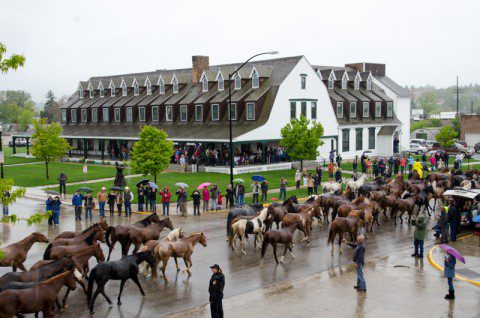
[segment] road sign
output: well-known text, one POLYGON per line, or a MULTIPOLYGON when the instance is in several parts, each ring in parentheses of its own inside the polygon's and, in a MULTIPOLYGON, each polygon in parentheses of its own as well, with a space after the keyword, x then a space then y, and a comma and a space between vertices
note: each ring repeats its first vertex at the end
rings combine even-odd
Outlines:
POLYGON ((87 173, 87 165, 83 165, 83 173, 87 173))

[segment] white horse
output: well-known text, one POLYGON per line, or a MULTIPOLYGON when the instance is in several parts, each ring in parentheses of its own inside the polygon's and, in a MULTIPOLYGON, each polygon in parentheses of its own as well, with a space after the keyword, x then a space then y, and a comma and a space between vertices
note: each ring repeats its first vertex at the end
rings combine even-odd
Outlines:
POLYGON ((338 192, 336 191, 341 191, 341 182, 331 181, 325 181, 327 182, 322 182, 322 192, 325 194, 330 194, 338 192))
POLYGON ((362 174, 356 181, 352 179, 349 179, 346 183, 346 187, 351 189, 354 193, 357 193, 358 189, 366 182, 367 176, 366 174, 362 174))
POLYGON ((264 222, 267 217, 268 208, 264 208, 259 215, 251 220, 241 219, 239 220, 231 226, 232 230, 232 234, 230 237, 229 244, 233 252, 236 253, 235 247, 237 238, 239 238, 241 246, 242 253, 246 254, 244 247, 244 242, 245 238, 248 238, 248 234, 254 234, 255 236, 254 244, 255 248, 261 248, 260 244, 263 238, 264 229, 266 227, 264 222), (258 239, 259 243, 256 243, 258 239))

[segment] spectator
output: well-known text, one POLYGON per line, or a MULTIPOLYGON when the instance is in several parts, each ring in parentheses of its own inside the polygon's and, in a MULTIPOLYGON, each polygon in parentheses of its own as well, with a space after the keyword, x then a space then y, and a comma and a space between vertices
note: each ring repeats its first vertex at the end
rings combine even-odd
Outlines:
POLYGON ((335 173, 335 181, 337 182, 341 182, 342 180, 342 173, 341 168, 340 169, 339 167, 335 173))
MULTIPOLYGON (((52 212, 53 210, 53 199, 51 195, 49 195, 46 201, 45 206, 45 210, 47 213, 49 210, 51 214, 52 212)), ((52 213, 48 220, 48 224, 52 226, 53 220, 52 213)), ((78 218, 74 219, 77 220, 77 219, 78 218)))
POLYGON ((112 190, 111 190, 108 196, 108 203, 109 207, 110 217, 113 217, 114 215, 114 206, 116 198, 115 192, 112 190))
POLYGON ((198 212, 198 216, 200 216, 200 203, 201 195, 197 189, 195 189, 191 196, 193 200, 194 214, 196 216, 198 212))
POLYGON ((301 174, 300 170, 297 170, 295 174, 296 189, 300 189, 300 185, 301 179, 302 174, 301 174))
POLYGON ((449 167, 449 155, 448 153, 444 153, 444 163, 447 168, 449 167))
POLYGON ((388 165, 391 171, 393 171, 394 167, 395 160, 392 155, 388 160, 387 163, 388 161, 388 165))
POLYGON ((399 172, 400 162, 399 158, 395 158, 394 163, 394 173, 396 176, 399 172))
POLYGON ((358 163, 358 157, 357 154, 352 162, 352 168, 355 175, 357 173, 358 163))
POLYGON ((56 196, 52 203, 52 219, 55 227, 59 225, 60 210, 60 207, 62 203, 59 196, 56 196))
POLYGON ((219 190, 216 184, 215 183, 210 191, 211 207, 212 210, 217 210, 218 204, 218 200, 219 190))
POLYGON ((253 193, 252 199, 252 203, 259 203, 259 200, 260 186, 258 182, 259 181, 255 181, 251 186, 252 186, 252 195, 253 193))
POLYGON ((422 161, 422 165, 426 165, 427 160, 426 155, 424 152, 421 157, 422 161))
POLYGON ((237 207, 242 207, 245 205, 245 201, 244 197, 245 193, 245 188, 242 182, 236 185, 236 191, 237 203, 237 207))
POLYGON ((164 190, 159 193, 161 197, 162 207, 163 212, 162 212, 164 216, 169 216, 169 206, 171 201, 171 197, 172 195, 168 187, 164 187, 164 190))
POLYGON ((10 190, 9 192, 8 190, 4 192, 4 197, 3 195, 2 201, 3 215, 8 215, 9 213, 9 203, 6 201, 11 197, 10 190))
POLYGON ((78 190, 77 190, 73 196, 72 199, 72 204, 74 207, 75 215, 75 219, 76 221, 80 221, 81 219, 83 201, 83 197, 78 190))
POLYGON ((334 154, 334 150, 331 150, 329 154, 329 159, 330 163, 332 163, 333 165, 335 155, 334 154))
POLYGON ((223 200, 223 196, 221 192, 219 191, 218 200, 217 198, 218 203, 217 206, 217 210, 220 210, 223 202, 222 202, 223 200))
POLYGON ((318 166, 317 165, 316 170, 318 181, 319 186, 321 183, 321 181, 323 177, 323 170, 322 166, 318 166))
POLYGON ((100 192, 97 193, 97 198, 99 202, 99 212, 100 218, 104 218, 105 214, 105 206, 107 201, 107 197, 106 188, 104 187, 102 187, 100 191, 100 192))
POLYGON ((205 186, 202 192, 203 210, 203 212, 208 211, 209 209, 210 193, 207 187, 205 186))
POLYGON ((450 227, 450 240, 452 241, 456 241, 457 239, 457 225, 458 227, 457 221, 459 217, 459 213, 453 199, 450 199, 450 205, 448 209, 448 219, 450 227))
POLYGON ((307 188, 308 176, 307 170, 304 168, 302 171, 303 184, 303 188, 305 189, 307 188))
POLYGON ((150 187, 149 191, 149 195, 150 207, 152 212, 156 212, 157 211, 156 207, 157 189, 150 187))
POLYGON ((444 168, 444 161, 440 158, 438 162, 437 161, 437 166, 438 170, 440 170, 444 168))
POLYGON ((416 220, 414 220, 415 231, 414 232, 414 252, 411 256, 413 257, 422 258, 424 257, 423 251, 424 253, 424 241, 426 234, 426 220, 424 212, 420 212, 416 220))
POLYGON ((145 211, 149 211, 149 202, 150 204, 149 196, 152 188, 147 184, 146 188, 145 186, 143 193, 144 191, 145 201, 145 211))
POLYGON ((458 168, 456 169, 462 169, 462 165, 464 157, 463 153, 458 153, 455 157, 458 162, 458 168))
POLYGON ((449 254, 447 254, 446 256, 445 254, 444 267, 444 274, 447 279, 449 288, 449 292, 445 297, 445 299, 455 300, 455 292, 453 284, 453 279, 455 276, 455 269, 456 261, 455 257, 449 254))
POLYGON ((116 201, 118 216, 122 216, 121 215, 124 199, 123 193, 120 191, 118 191, 116 195, 116 201))
POLYGON ((145 202, 145 198, 144 189, 142 184, 141 183, 137 190, 138 206, 138 210, 139 212, 143 212, 143 206, 145 202))
POLYGON ((402 175, 405 174, 406 168, 406 163, 407 161, 405 157, 406 156, 402 156, 401 160, 400 161, 401 173, 402 175))
POLYGON ((314 179, 313 179, 311 174, 308 175, 307 186, 307 192, 309 196, 313 194, 314 183, 314 179))
POLYGON ((459 170, 460 166, 458 159, 455 159, 454 162, 454 170, 459 170))
POLYGON ((340 168, 343 159, 342 158, 340 153, 339 152, 336 158, 336 162, 340 168))
POLYGON ((87 193, 85 197, 84 198, 85 216, 85 221, 88 221, 89 218, 91 222, 92 220, 92 208, 94 205, 93 198, 91 194, 92 193, 87 193))
POLYGON ((328 171, 329 179, 331 180, 333 179, 334 167, 333 162, 331 161, 328 166, 328 171))
POLYGON ((263 202, 267 201, 268 185, 268 183, 266 179, 264 179, 261 184, 261 190, 262 196, 261 201, 263 202))
POLYGON ((365 261, 365 249, 364 238, 362 234, 357 237, 357 242, 356 244, 352 242, 350 243, 344 239, 342 240, 353 248, 354 248, 353 261, 355 265, 357 273, 357 283, 354 288, 362 292, 366 292, 366 283, 363 274, 363 268, 365 261))
POLYGON ((226 192, 226 209, 231 208, 234 206, 235 206, 234 198, 235 196, 234 191, 231 184, 230 183, 227 187, 226 192))
POLYGON ((411 172, 413 167, 414 161, 414 159, 410 154, 407 161, 408 163, 409 172, 411 172))
POLYGON ((184 154, 182 154, 179 160, 180 166, 180 171, 181 173, 185 173, 186 171, 186 158, 184 154))
POLYGON ((66 194, 66 183, 67 177, 62 171, 61 174, 58 176, 60 195, 64 194, 63 195, 65 198, 66 194))
POLYGON ((429 160, 431 167, 432 171, 435 170, 436 170, 436 160, 435 156, 431 155, 430 156, 429 160))
POLYGON ((131 192, 129 187, 125 187, 124 197, 125 215, 126 217, 130 217, 132 216, 131 203, 133 201, 134 197, 133 198, 133 193, 131 192))
POLYGON ((318 177, 315 175, 312 177, 314 181, 314 184, 313 191, 316 196, 318 193, 318 188, 319 186, 318 177))
POLYGON ((282 196, 284 201, 285 199, 286 201, 286 188, 287 182, 286 178, 282 177, 281 180, 280 187, 280 191, 279 200, 282 200, 282 196))
POLYGON ((187 211, 187 195, 188 195, 187 191, 185 191, 184 187, 180 187, 180 188, 176 193, 178 196, 178 200, 180 211, 182 217, 186 217, 187 211))

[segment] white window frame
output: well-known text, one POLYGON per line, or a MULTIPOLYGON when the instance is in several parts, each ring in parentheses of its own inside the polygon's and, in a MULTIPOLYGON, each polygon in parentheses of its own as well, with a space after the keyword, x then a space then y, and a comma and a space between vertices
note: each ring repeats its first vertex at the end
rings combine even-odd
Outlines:
POLYGON ((126 110, 126 122, 133 122, 133 108, 131 107, 127 107, 126 110))
POLYGON ((229 108, 228 109, 228 117, 230 121, 230 114, 232 108, 232 106, 234 110, 234 114, 235 116, 231 118, 232 121, 236 121, 237 119, 237 104, 235 103, 231 103, 229 108))
POLYGON ((115 107, 114 110, 114 122, 119 123, 121 122, 121 109, 119 107, 115 107), (118 121, 117 118, 117 113, 118 115, 118 121))
POLYGON ((151 110, 152 114, 152 121, 157 122, 159 121, 159 107, 157 106, 152 106, 151 110))
POLYGON ((253 102, 247 102, 246 105, 246 120, 251 121, 255 120, 255 103, 253 102), (253 113, 253 117, 251 116, 249 116, 249 108, 253 108, 252 115, 253 113))
POLYGON ((311 107, 310 112, 312 121, 313 120, 317 120, 318 116, 318 110, 317 103, 316 101, 312 101, 311 103, 311 107), (313 109, 315 109, 315 117, 313 116, 314 114, 313 109))
POLYGON ((354 81, 354 88, 355 90, 359 90, 360 86, 360 81, 357 76, 354 81))
POLYGON ((337 102, 337 118, 343 118, 344 114, 344 111, 343 106, 344 108, 343 102, 337 102))
POLYGON ((137 82, 135 80, 134 86, 133 84, 133 88, 134 96, 138 96, 139 94, 139 86, 137 82))
POLYGON ((105 97, 105 91, 103 86, 99 89, 99 93, 101 98, 105 97))
POLYGON ((146 110, 144 106, 140 106, 139 108, 138 106, 138 117, 140 122, 145 122, 146 120, 146 110), (142 115, 143 112, 143 117, 142 115))
POLYGON ((102 122, 107 123, 109 122, 109 109, 108 107, 104 107, 103 109, 102 107, 102 122), (106 114, 107 116, 104 115, 106 114))
POLYGON ((393 117, 393 102, 387 102, 387 117, 393 117))
POLYGON ((178 81, 175 76, 172 80, 172 89, 174 94, 178 93, 179 91, 179 86, 178 81))
POLYGON ((179 111, 180 109, 179 117, 179 121, 182 122, 187 122, 188 120, 188 109, 187 105, 180 105, 179 111), (185 119, 182 119, 182 114, 184 113, 185 115, 185 119))
POLYGON ((196 104, 195 107, 195 121, 198 122, 202 122, 203 120, 203 105, 201 104, 196 104), (200 109, 200 118, 198 115, 197 117, 198 113, 198 109, 200 109))
POLYGON ((301 80, 301 89, 304 90, 306 89, 306 83, 307 77, 306 75, 302 75, 300 76, 301 80))
POLYGON ((342 80, 341 86, 342 90, 346 90, 348 87, 348 80, 346 76, 344 76, 343 75, 342 80))
POLYGON ((334 80, 330 78, 328 80, 328 89, 334 89, 334 80))
POLYGON ((115 97, 116 93, 115 89, 115 85, 112 83, 109 88, 110 88, 111 92, 110 93, 111 97, 115 97))
POLYGON ((237 72, 234 77, 234 89, 236 90, 240 90, 241 88, 241 77, 238 72, 237 72))
POLYGON ((252 88, 258 88, 260 83, 258 74, 255 69, 254 72, 253 71, 251 79, 252 81, 252 88))
POLYGON ((89 97, 92 98, 94 97, 94 91, 92 87, 89 91, 89 97))
POLYGON ((67 109, 63 108, 61 110, 61 121, 64 123, 68 122, 67 121, 67 109))
POLYGON ((223 91, 224 89, 224 79, 222 75, 220 73, 217 79, 218 83, 217 85, 218 91, 223 91))
POLYGON ((382 115, 382 103, 377 101, 376 103, 375 101, 375 116, 376 118, 380 118, 382 115))
POLYGON ((350 118, 355 118, 357 115, 356 102, 352 102, 352 100, 349 104, 349 112, 350 118), (354 110, 352 113, 352 106, 354 106, 354 110))
POLYGON ((165 92, 165 84, 163 78, 159 80, 159 94, 164 94, 165 92))
POLYGON ((150 82, 148 82, 146 88, 146 93, 147 95, 151 95, 152 93, 152 86, 150 82))
POLYGON ((79 95, 79 98, 82 99, 84 98, 83 88, 82 90, 81 86, 78 91, 79 95))
POLYGON ((366 89, 370 91, 371 89, 372 91, 372 80, 370 75, 367 79, 366 84, 366 89))
POLYGON ((127 86, 123 85, 125 86, 122 86, 122 96, 127 96, 128 90, 127 86))
POLYGON ((71 109, 71 121, 72 123, 76 123, 77 121, 77 110, 75 109, 71 109))
POLYGON ((363 118, 368 118, 370 113, 370 109, 369 109, 370 107, 369 102, 363 102, 362 105, 363 109, 362 110, 363 114, 363 118))
POLYGON ((173 120, 173 106, 171 105, 167 105, 165 108, 165 120, 168 122, 172 122, 173 120), (170 113, 171 117, 169 118, 168 116, 170 110, 170 113))
POLYGON ((98 108, 95 107, 91 109, 91 121, 96 123, 97 121, 98 123, 98 108))
POLYGON ((81 108, 81 121, 82 123, 86 123, 88 120, 88 118, 87 109, 83 108, 82 110, 81 108))
POLYGON ((202 92, 208 92, 209 85, 208 84, 208 80, 206 76, 204 75, 202 79, 202 92))
POLYGON ((212 104, 211 107, 211 120, 214 121, 219 121, 220 115, 220 111, 219 104, 212 104), (214 109, 215 107, 217 116, 215 118, 214 115, 214 109))

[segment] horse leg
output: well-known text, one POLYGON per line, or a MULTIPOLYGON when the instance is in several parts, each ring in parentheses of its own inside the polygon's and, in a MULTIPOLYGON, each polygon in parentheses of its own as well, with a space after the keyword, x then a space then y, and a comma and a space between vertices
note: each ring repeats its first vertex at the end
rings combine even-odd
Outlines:
POLYGON ((100 291, 100 292, 104 297, 107 301, 109 305, 112 305, 112 301, 110 299, 106 294, 104 290, 104 286, 103 285, 100 291))
POLYGON ((112 247, 109 247, 109 251, 107 259, 107 261, 110 261, 111 254, 113 249, 113 244, 111 245, 112 247))
POLYGON ((179 268, 177 257, 174 256, 174 260, 176 265, 177 272, 180 271, 180 266, 179 268))
POLYGON ((12 271, 15 272, 17 271, 17 266, 13 265, 12 267, 12 271))
POLYGON ((287 244, 285 244, 285 247, 284 252, 280 259, 280 263, 283 263, 285 255, 287 251, 289 245, 287 244))
POLYGON ((293 259, 294 259, 296 258, 292 251, 292 244, 290 241, 288 244, 288 248, 293 259))
POLYGON ((275 241, 271 241, 272 249, 273 247, 273 252, 276 263, 277 265, 279 262, 277 258, 277 243, 275 241))
POLYGON ((166 257, 166 258, 162 260, 162 273, 165 283, 168 283, 168 280, 166 276, 166 268, 168 263, 169 257, 166 257))
POLYGON ((62 305, 61 309, 65 309, 69 307, 66 305, 67 299, 67 298, 70 292, 70 288, 67 287, 67 290, 64 297, 62 301, 62 305))
POLYGON ((246 253, 244 247, 244 241, 245 237, 243 235, 240 239, 241 250, 244 255, 246 255, 246 253))
POLYGON ((343 239, 343 233, 341 233, 343 232, 339 233, 338 245, 339 245, 339 253, 342 254, 343 254, 343 252, 341 248, 341 246, 343 239))
POLYGON ((97 286, 97 288, 91 300, 89 305, 90 313, 93 314, 94 312, 93 310, 95 301, 97 297, 100 292, 100 286, 97 286))
POLYGON ((189 262, 188 263, 187 268, 187 272, 189 276, 192 276, 192 274, 190 270, 190 269, 193 265, 193 261, 192 263, 191 258, 190 256, 186 256, 188 257, 184 258, 185 263, 189 262))
MULTIPOLYGON (((126 280, 123 280, 122 278, 120 286, 120 291, 118 297, 117 305, 122 305, 121 299, 121 295, 123 291, 126 280)), ((97 290, 98 292, 98 289, 97 290)))
POLYGON ((142 296, 145 296, 145 293, 140 283, 137 275, 133 275, 131 278, 139 288, 142 296))
POLYGON ((336 234, 335 232, 331 242, 332 243, 331 252, 332 257, 334 254, 334 241, 336 234))
POLYGON ((25 272, 28 271, 23 264, 23 263, 19 264, 16 266, 23 271, 25 272))

